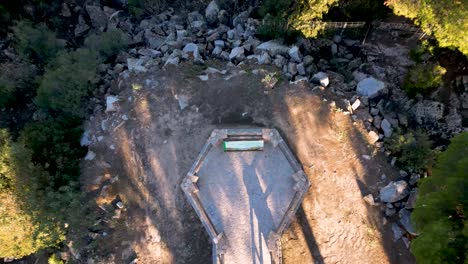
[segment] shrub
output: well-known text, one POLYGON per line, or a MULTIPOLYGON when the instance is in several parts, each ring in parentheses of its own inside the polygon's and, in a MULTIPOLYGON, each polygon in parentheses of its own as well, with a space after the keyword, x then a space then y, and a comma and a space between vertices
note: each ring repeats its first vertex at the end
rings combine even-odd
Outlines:
POLYGON ((323 25, 319 23, 313 23, 321 20, 324 14, 328 12, 328 10, 338 2, 338 0, 298 0, 297 6, 290 17, 289 22, 292 28, 301 32, 304 36, 312 38, 317 36, 319 32, 323 29, 323 25))
POLYGON ((418 170, 427 168, 430 164, 432 160, 433 156, 433 152, 431 149, 432 143, 429 138, 426 134, 419 130, 410 130, 403 134, 402 134, 397 131, 389 138, 386 141, 387 148, 393 153, 400 156, 398 161, 403 165, 418 170))
POLYGON ((67 117, 62 116, 55 118, 50 118, 44 121, 30 123, 26 125, 20 136, 19 141, 27 148, 31 150, 31 160, 35 166, 39 166, 49 173, 42 176, 45 178, 36 180, 40 187, 50 186, 57 188, 77 179, 79 175, 79 162, 86 152, 86 149, 80 146, 79 141, 83 131, 81 125, 81 119, 74 117, 67 117))
POLYGON ((0 129, 0 149, 2 150, 0 153, 0 191, 2 191, 11 188, 11 183, 14 173, 12 165, 11 156, 11 140, 8 131, 5 129, 0 129))
POLYGON ((76 51, 70 52, 60 52, 57 57, 46 70, 39 87, 35 101, 38 106, 55 110, 62 111, 68 114, 83 117, 85 113, 85 104, 87 100, 86 96, 88 95, 93 86, 90 84, 96 80, 96 67, 101 63, 100 58, 97 52, 86 49, 77 49, 76 51))
POLYGON ((145 15, 157 14, 166 3, 166 1, 164 0, 128 0, 128 8, 131 14, 137 17, 141 17, 145 15))
POLYGON ((63 40, 58 39, 53 31, 49 30, 46 25, 42 24, 34 25, 30 22, 23 20, 16 23, 12 28, 15 38, 15 47, 18 53, 24 58, 30 59, 39 63, 44 64, 54 58, 57 53, 64 48, 65 44, 63 40))
POLYGON ((437 64, 430 63, 428 64, 418 64, 412 67, 409 71, 405 81, 403 85, 404 90, 411 96, 418 94, 416 93, 426 94, 434 88, 439 87, 442 83, 442 76, 446 73, 446 69, 441 66, 437 64))
POLYGON ((128 40, 127 36, 122 31, 115 29, 116 30, 111 30, 103 33, 99 35, 94 34, 89 36, 85 39, 84 45, 91 50, 99 52, 103 59, 106 59, 112 56, 116 55, 123 49, 127 46, 128 40))
POLYGON ((412 242, 411 249, 418 263, 427 264, 450 263, 467 263, 468 259, 466 252, 468 252, 468 236, 466 218, 466 210, 468 203, 468 191, 467 193, 468 178, 466 174, 468 170, 468 133, 465 132, 454 137, 446 151, 439 154, 436 165, 431 176, 423 179, 419 183, 419 189, 418 196, 412 218, 420 235, 412 242))
POLYGON ((256 35, 262 40, 267 40, 283 38, 286 43, 291 43, 295 42, 297 38, 300 34, 299 32, 290 28, 288 23, 288 19, 291 3, 291 1, 283 0, 268 0, 263 2, 260 8, 259 13, 263 18, 263 24, 258 27, 256 31, 256 35))
POLYGON ((37 71, 33 65, 24 63, 5 63, 0 65, 0 107, 12 106, 17 101, 22 98, 31 96, 35 93, 37 85, 35 76, 37 71))

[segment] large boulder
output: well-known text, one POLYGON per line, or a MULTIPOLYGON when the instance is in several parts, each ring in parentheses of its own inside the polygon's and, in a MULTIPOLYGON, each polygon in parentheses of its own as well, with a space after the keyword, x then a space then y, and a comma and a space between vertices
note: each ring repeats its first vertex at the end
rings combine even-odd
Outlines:
POLYGON ((392 203, 400 200, 404 198, 409 194, 408 185, 406 181, 400 180, 402 181, 391 182, 380 190, 380 200, 383 202, 392 203))
POLYGON ((193 58, 195 62, 201 60, 201 56, 200 55, 198 46, 194 43, 189 43, 185 45, 182 51, 183 51, 184 55, 182 56, 186 59, 193 58))
POLYGON ((219 8, 215 0, 211 1, 205 10, 205 17, 208 24, 209 25, 216 25, 217 21, 218 23, 218 18, 219 8))
POLYGON ((406 231, 412 235, 417 235, 417 234, 412 224, 411 219, 411 213, 409 210, 405 209, 401 209, 399 212, 400 222, 402 226, 406 229, 406 231))
POLYGON ((384 133, 385 137, 390 137, 392 135, 393 131, 392 126, 388 120, 387 119, 383 119, 380 125, 380 126, 384 133))
POLYGON ((261 54, 264 51, 268 52, 270 56, 275 57, 273 56, 280 55, 285 55, 283 56, 289 55, 289 51, 290 49, 286 46, 283 45, 276 41, 272 40, 271 41, 265 42, 256 47, 256 49, 255 49, 257 54, 261 54))
POLYGON ((88 14, 91 20, 93 27, 100 29, 101 31, 105 29, 107 26, 108 19, 102 8, 99 6, 90 5, 86 5, 85 7, 88 14))
POLYGON ((366 96, 371 99, 374 98, 380 94, 385 88, 385 83, 376 79, 372 77, 368 77, 360 81, 359 82, 357 86, 357 94, 360 96, 366 96))
POLYGON ((437 102, 438 101, 423 100, 415 104, 411 109, 411 111, 415 119, 418 124, 429 123, 436 123, 441 119, 443 118, 445 108, 443 103, 437 102))

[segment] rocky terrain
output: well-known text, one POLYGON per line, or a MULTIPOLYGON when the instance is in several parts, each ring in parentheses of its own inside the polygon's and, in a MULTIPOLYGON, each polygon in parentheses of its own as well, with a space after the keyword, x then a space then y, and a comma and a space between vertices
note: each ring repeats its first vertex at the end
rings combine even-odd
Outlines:
MULTIPOLYGON (((114 61, 99 66, 101 80, 90 105, 91 112, 82 144, 90 149, 84 161, 83 181, 87 191, 103 208, 103 222, 117 222, 106 227, 115 230, 108 242, 106 230, 90 234, 92 240, 99 241, 97 252, 103 260, 88 258, 87 263, 148 263, 206 263, 210 254, 206 236, 198 223, 194 229, 179 219, 196 223, 197 219, 180 194, 179 182, 211 129, 223 125, 262 125, 279 127, 297 153, 313 186, 312 191, 306 199, 300 216, 284 239, 284 263, 356 263, 360 256, 373 255, 359 260, 363 263, 408 263, 414 261, 408 250, 411 239, 417 235, 409 219, 416 199, 418 180, 427 174, 410 168, 397 168, 398 160, 387 148, 385 139, 403 128, 419 127, 441 142, 466 129, 468 117, 468 75, 455 77, 447 97, 446 85, 427 97, 409 98, 401 88, 409 66, 415 64, 409 57, 410 49, 417 40, 407 36, 405 32, 371 32, 365 42, 337 34, 330 39, 300 39, 292 45, 285 45, 278 41, 261 41, 255 37, 255 31, 262 22, 251 17, 251 8, 236 15, 221 9, 214 0, 201 12, 178 14, 169 10, 136 23, 122 11, 103 6, 90 4, 82 7, 64 4, 61 16, 78 16, 72 33, 78 38, 91 31, 123 30, 130 40, 129 49, 119 54, 114 61), (357 198, 343 195, 346 191, 357 192, 364 203, 357 207, 349 204, 350 226, 358 226, 359 218, 353 218, 354 214, 362 215, 369 210, 369 223, 355 230, 356 235, 331 247, 322 235, 314 233, 317 238, 316 246, 310 246, 310 236, 295 234, 308 220, 314 232, 327 232, 315 219, 335 219, 340 209, 324 215, 310 207, 322 205, 335 206, 318 201, 333 193, 319 189, 320 180, 337 190, 335 202, 357 198), (338 168, 340 161, 334 160, 313 137, 326 139, 336 132, 338 136, 328 147, 353 146, 339 139, 340 135, 359 142, 367 150, 354 153, 354 160, 349 162, 342 156, 345 168, 354 162, 367 169, 357 169, 360 176, 375 173, 368 182, 343 187, 335 172, 339 170, 348 181, 355 176, 338 168), (283 118, 281 113, 268 114, 286 106, 274 101, 283 96, 288 100, 290 91, 301 90, 293 98, 304 97, 295 111, 292 98, 287 104, 293 118, 283 118), (306 120, 300 120, 302 111, 320 115, 322 108, 341 117, 317 118, 317 122, 324 122, 324 132, 306 120), (234 84, 260 90, 251 95, 242 88, 239 95, 220 88, 234 84), (353 251, 353 244, 357 245, 355 258, 333 253, 344 248, 345 253, 353 251), (294 251, 308 247, 311 252, 309 257, 294 251), (329 164, 314 164, 320 160, 317 155, 324 155, 329 164), (356 132, 346 132, 346 125, 359 127, 356 132), (310 154, 301 143, 321 153, 310 154), (323 175, 334 175, 336 186, 323 175), (315 131, 316 135, 305 133, 301 141, 302 130, 315 131), (389 249, 403 250, 400 254, 388 253, 389 249), (367 242, 357 242, 363 232, 367 242), (222 100, 226 95, 242 99, 222 100), (213 92, 217 85, 225 94, 213 92), (295 240, 299 238, 309 244, 305 246, 295 240), (208 86, 206 93, 191 89, 203 89, 208 86), (112 202, 114 209, 104 208, 112 202)), ((73 249, 67 258, 83 262, 89 252, 82 256, 73 249)), ((348 226, 326 222, 338 230, 348 226)))

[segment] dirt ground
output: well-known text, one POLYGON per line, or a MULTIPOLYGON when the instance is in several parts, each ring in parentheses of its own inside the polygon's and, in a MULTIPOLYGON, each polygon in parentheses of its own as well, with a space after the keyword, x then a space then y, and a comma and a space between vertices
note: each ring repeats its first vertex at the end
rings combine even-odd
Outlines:
MULTIPOLYGON (((106 233, 99 232, 93 250, 99 258, 95 263, 128 263, 137 256, 139 263, 211 263, 211 244, 198 218, 183 194, 179 185, 214 128, 237 127, 271 127, 279 131, 301 163, 311 183, 311 187, 292 225, 282 237, 283 263, 416 263, 401 240, 393 243, 390 225, 384 223, 381 206, 370 206, 361 198, 370 193, 377 197, 379 188, 399 176, 398 171, 390 166, 386 157, 369 146, 362 121, 353 122, 350 115, 340 109, 343 100, 326 90, 315 89, 307 83, 291 84, 283 79, 271 90, 263 88, 264 73, 252 74, 252 68, 227 67, 225 62, 206 62, 209 66, 228 72, 209 74, 209 81, 201 81, 197 76, 203 73, 203 67, 189 63, 122 77, 113 84, 119 99, 118 110, 109 114, 98 108, 86 126, 94 143, 89 148, 97 155, 94 159, 83 162, 83 181, 87 191, 111 214, 118 214, 106 222, 106 233), (118 195, 124 206, 120 214, 108 205, 118 195), (364 159, 362 155, 372 156, 370 160, 364 159), (384 173, 387 179, 380 179, 384 173)), ((366 109, 358 109, 356 115, 365 117, 366 109)), ((264 68, 273 73, 275 68, 264 68)))

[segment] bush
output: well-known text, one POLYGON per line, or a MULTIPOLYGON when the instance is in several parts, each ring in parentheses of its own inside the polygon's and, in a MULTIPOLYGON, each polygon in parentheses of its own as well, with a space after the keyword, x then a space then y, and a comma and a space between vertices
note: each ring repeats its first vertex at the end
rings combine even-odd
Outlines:
POLYGON ((128 8, 131 14, 137 17, 141 17, 145 15, 158 14, 161 9, 165 6, 166 2, 165 0, 128 0, 128 8))
POLYGON ((418 197, 412 218, 420 235, 412 242, 411 249, 418 263, 425 264, 452 263, 467 263, 468 259, 466 252, 468 252, 468 232, 466 220, 466 210, 468 203, 468 178, 466 174, 468 170, 468 133, 465 132, 453 138, 447 150, 439 154, 436 165, 431 176, 423 179, 419 183, 419 188, 418 197))
POLYGON ((41 187, 49 186, 58 188, 78 179, 79 175, 79 165, 80 159, 86 154, 86 149, 80 146, 79 141, 83 131, 81 125, 81 119, 72 117, 62 117, 50 118, 44 121, 30 123, 26 125, 20 136, 19 142, 27 148, 31 150, 31 160, 35 166, 39 166, 49 173, 41 179, 36 179, 36 183, 41 187))
POLYGON ((8 131, 5 129, 0 129, 0 149, 2 150, 0 153, 0 191, 2 191, 10 188, 14 173, 14 168, 12 167, 11 154, 11 140, 8 131))
POLYGON ((404 90, 411 96, 418 94, 416 93, 427 94, 433 89, 441 85, 442 83, 442 76, 446 73, 446 69, 441 66, 437 64, 430 63, 428 64, 418 64, 412 67, 409 71, 405 81, 403 85, 404 90))
POLYGON ((86 49, 77 49, 76 51, 70 52, 60 52, 57 57, 46 70, 39 87, 35 101, 38 106, 64 112, 68 114, 83 117, 85 113, 85 107, 87 100, 87 96, 93 87, 92 83, 96 81, 96 69, 101 61, 97 52, 86 49))
POLYGON ((65 42, 57 38, 54 32, 48 29, 46 25, 42 24, 34 25, 30 22, 23 20, 18 22, 12 28, 15 38, 15 47, 18 53, 24 58, 29 59, 40 64, 44 64, 51 60, 58 52, 64 48, 65 42))
POLYGON ((0 107, 13 106, 19 99, 32 96, 35 93, 37 85, 36 80, 36 70, 34 66, 30 64, 22 63, 5 63, 0 65, 0 107))
POLYGON ((278 39, 283 38, 286 43, 291 43, 295 42, 300 33, 290 28, 288 24, 288 19, 291 3, 291 1, 283 0, 266 0, 261 4, 259 11, 260 16, 263 17, 263 24, 257 28, 256 33, 259 39, 264 40, 278 39))
POLYGON ((312 23, 320 21, 325 13, 327 13, 330 8, 336 4, 337 4, 338 0, 298 0, 297 6, 290 17, 289 22, 292 28, 301 32, 305 37, 312 38, 317 36, 319 32, 323 29, 323 25, 312 23))
POLYGON ((386 139, 386 148, 395 154, 399 156, 398 162, 403 165, 417 170, 426 169, 430 165, 433 158, 433 152, 431 149, 432 143, 429 138, 426 134, 419 130, 410 130, 403 134, 399 133, 399 131, 395 131, 391 137, 386 139))
POLYGON ((122 31, 115 29, 116 30, 111 30, 103 33, 99 35, 94 34, 89 36, 85 39, 84 46, 93 51, 97 51, 101 55, 104 60, 112 56, 116 55, 123 49, 127 46, 128 40, 127 36, 122 31))

